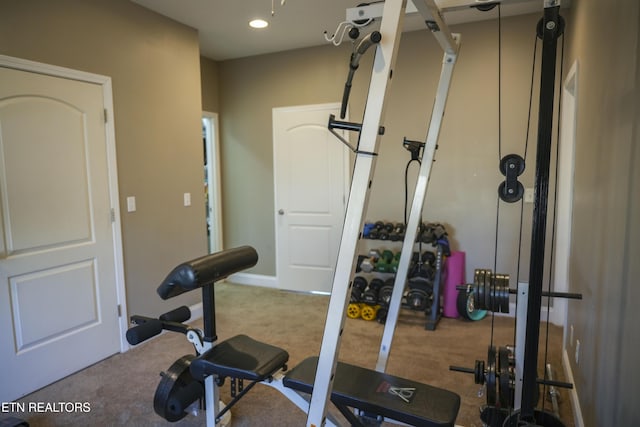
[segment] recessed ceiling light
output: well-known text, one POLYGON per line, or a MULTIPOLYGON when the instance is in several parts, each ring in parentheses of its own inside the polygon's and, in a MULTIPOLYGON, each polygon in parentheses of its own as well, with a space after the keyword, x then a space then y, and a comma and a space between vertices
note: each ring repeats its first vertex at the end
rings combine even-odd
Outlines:
POLYGON ((249 22, 250 27, 258 29, 267 27, 269 25, 268 22, 262 19, 255 19, 249 22))

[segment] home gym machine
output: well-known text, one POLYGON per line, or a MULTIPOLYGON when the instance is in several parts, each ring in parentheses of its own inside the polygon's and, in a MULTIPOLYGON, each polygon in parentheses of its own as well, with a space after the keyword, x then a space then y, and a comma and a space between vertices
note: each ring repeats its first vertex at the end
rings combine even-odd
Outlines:
MULTIPOLYGON (((475 271, 473 284, 461 287, 464 292, 470 293, 477 307, 488 311, 508 313, 509 309, 509 294, 517 294, 515 346, 504 346, 497 348, 491 343, 488 349, 487 362, 477 360, 474 368, 451 367, 450 369, 474 374, 475 383, 484 385, 487 404, 482 408, 481 419, 488 427, 531 427, 535 426, 560 427, 565 426, 557 416, 544 410, 536 409, 540 395, 538 385, 571 388, 572 384, 554 381, 545 373, 545 379, 537 378, 542 297, 581 299, 581 295, 577 294, 543 291, 546 229, 550 173, 551 150, 553 137, 554 94, 556 81, 557 43, 564 30, 564 21, 559 14, 560 0, 544 0, 544 15, 536 28, 536 38, 542 40, 542 64, 540 74, 540 84, 534 200, 529 275, 529 283, 519 283, 517 290, 509 289, 509 275, 495 273, 487 269, 479 269, 475 271)), ((504 202, 513 203, 521 200, 524 190, 517 178, 524 172, 525 162, 519 155, 511 154, 500 159, 500 170, 506 180, 498 186, 498 197, 504 202)))
MULTIPOLYGON (((382 17, 380 28, 381 39, 377 45, 364 116, 362 124, 337 121, 331 116, 328 124, 329 130, 338 129, 359 132, 358 141, 355 147, 343 138, 338 138, 356 154, 352 180, 329 305, 307 421, 307 427, 324 426, 327 406, 335 386, 341 377, 337 361, 356 265, 358 241, 361 237, 377 155, 379 138, 384 132, 384 103, 393 73, 407 1, 387 0, 383 3, 374 3, 347 10, 347 21, 354 22, 382 17)), ((385 372, 393 335, 398 318, 411 258, 420 220, 428 183, 453 70, 459 48, 459 36, 451 34, 434 0, 413 0, 414 10, 421 14, 426 25, 444 51, 443 64, 423 154, 423 158, 406 229, 393 291, 389 305, 376 371, 381 374, 385 372)), ((350 68, 343 98, 343 111, 348 98, 354 67, 350 68)))
MULTIPOLYGON (((361 232, 377 155, 378 138, 383 132, 384 104, 398 49, 407 0, 387 0, 373 5, 381 19, 379 34, 366 37, 355 52, 350 63, 350 77, 358 66, 358 58, 371 46, 377 46, 365 111, 362 124, 333 123, 333 127, 347 126, 351 130, 359 130, 358 144, 353 149, 356 157, 327 318, 319 357, 308 358, 284 375, 288 356, 286 351, 241 335, 216 344, 214 283, 232 273, 257 263, 257 255, 251 247, 237 248, 191 261, 176 267, 158 288, 159 295, 166 299, 191 290, 202 289, 203 299, 204 332, 199 333, 180 323, 134 316, 130 342, 140 342, 164 329, 184 332, 196 348, 198 356, 179 359, 161 381, 160 387, 163 391, 159 414, 181 417, 190 406, 204 397, 208 426, 213 427, 228 408, 239 400, 254 384, 261 383, 276 388, 307 414, 307 426, 337 425, 333 417, 327 417, 327 406, 330 400, 351 425, 362 426, 361 415, 379 425, 385 420, 420 426, 454 426, 461 398, 455 393, 384 373, 403 291, 395 288, 392 296, 378 366, 373 370, 338 362, 337 357, 355 266, 356 248, 361 232), (226 378, 231 378, 233 400, 221 411, 218 407, 220 386, 226 378), (245 380, 252 382, 246 387, 239 385, 245 380), (299 393, 310 395, 310 402, 299 393)), ((434 0, 414 0, 415 9, 424 17, 426 24, 445 51, 442 73, 423 156, 423 163, 404 242, 415 240, 431 164, 433 159, 451 76, 458 49, 458 37, 451 35, 439 12, 434 0)), ((407 272, 411 251, 404 251, 399 262, 399 272, 407 272)), ((356 19, 361 19, 362 10, 358 10, 356 19)))

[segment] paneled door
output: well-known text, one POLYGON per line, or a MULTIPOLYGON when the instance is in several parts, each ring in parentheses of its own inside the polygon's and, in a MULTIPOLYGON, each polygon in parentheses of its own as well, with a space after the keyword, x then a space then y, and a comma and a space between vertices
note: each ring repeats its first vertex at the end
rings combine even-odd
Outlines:
POLYGON ((121 347, 118 307, 115 227, 116 223, 110 186, 106 139, 103 85, 0 66, 0 363, 3 369, 0 384, 0 402, 14 400, 120 351, 121 347))
POLYGON ((273 112, 276 238, 276 257, 278 285, 282 289, 311 292, 330 293, 343 224, 348 188, 349 152, 344 144, 327 130, 330 113, 339 116, 340 104, 322 104, 308 106, 275 108, 273 112))

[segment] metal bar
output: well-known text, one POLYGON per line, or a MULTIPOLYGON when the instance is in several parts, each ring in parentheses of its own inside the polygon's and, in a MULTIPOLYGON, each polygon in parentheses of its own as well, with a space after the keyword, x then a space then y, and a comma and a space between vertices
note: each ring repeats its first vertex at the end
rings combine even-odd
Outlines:
MULTIPOLYGON (((453 71, 458 54, 445 53, 438 87, 433 108, 420 168, 406 229, 392 295, 386 321, 376 367, 376 371, 385 372, 400 309, 403 293, 420 221, 432 166, 446 104, 453 71)), ((460 35, 455 35, 458 44, 460 35)))
POLYGON ((371 183, 375 166, 376 156, 368 154, 377 152, 379 127, 384 117, 384 105, 398 49, 406 4, 406 0, 387 0, 384 4, 383 16, 380 29, 383 38, 377 46, 363 122, 358 151, 356 157, 342 235, 333 280, 331 296, 328 309, 306 427, 315 427, 324 425, 328 401, 331 395, 346 311, 350 296, 351 278, 354 272, 357 246, 361 231, 368 202, 371 183))
POLYGON ((434 0, 412 0, 414 5, 425 21, 428 27, 431 31, 443 50, 447 53, 452 54, 457 54, 459 46, 443 18, 439 9, 434 0))
POLYGON ((520 419, 527 422, 535 422, 534 413, 535 406, 534 393, 536 386, 541 304, 544 275, 544 264, 550 161, 553 127, 557 42, 561 27, 558 5, 545 8, 542 26, 542 58, 538 126, 538 138, 536 158, 535 193, 532 228, 528 307, 527 314, 522 397, 520 419))
POLYGON ((526 323, 526 319, 528 303, 529 283, 518 283, 516 305, 516 322, 515 361, 515 380, 514 403, 514 409, 517 410, 521 408, 523 381, 523 372, 524 354, 525 344, 524 346, 526 331, 525 332, 526 323))

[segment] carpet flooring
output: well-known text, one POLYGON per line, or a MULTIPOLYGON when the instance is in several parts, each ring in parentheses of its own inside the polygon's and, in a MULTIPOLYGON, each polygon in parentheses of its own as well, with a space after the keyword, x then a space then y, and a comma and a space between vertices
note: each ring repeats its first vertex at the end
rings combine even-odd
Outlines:
MULTIPOLYGON (((12 415, 25 419, 34 427, 73 426, 162 426, 170 424, 154 413, 153 396, 162 371, 183 355, 193 353, 193 348, 182 335, 167 332, 122 354, 118 354, 18 400, 23 405, 62 402, 83 403, 79 411, 7 413, 0 414, 0 418, 12 415)), ((399 320, 387 369, 388 373, 452 391, 461 395, 461 405, 457 421, 459 426, 478 427, 483 425, 479 416, 479 409, 486 401, 472 375, 448 370, 450 365, 473 367, 475 360, 487 360, 487 348, 492 341, 496 347, 514 344, 514 319, 506 317, 488 317, 476 322, 442 318, 434 331, 424 330, 425 314, 403 310, 399 320)), ((329 297, 296 293, 219 282, 216 287, 217 321, 218 338, 222 340, 241 333, 287 350, 290 355, 289 366, 293 367, 305 358, 319 353, 329 297)), ((232 426, 302 426, 307 416, 275 389, 258 384, 232 410, 232 426)), ((359 319, 347 319, 339 356, 342 361, 374 369, 384 325, 359 319)), ((553 366, 555 380, 565 380, 561 363, 562 329, 552 325, 548 328, 544 322, 541 326, 539 372, 543 372, 545 360, 553 366)), ((574 426, 568 390, 560 390, 560 415, 566 427, 574 426)), ((205 418, 202 412, 196 416, 190 414, 175 424, 181 426, 205 426, 205 418)), ((551 402, 543 397, 539 402, 546 410, 551 411, 551 402)), ((229 390, 225 385, 221 392, 222 400, 229 401, 229 390)))

